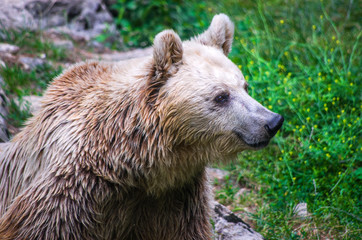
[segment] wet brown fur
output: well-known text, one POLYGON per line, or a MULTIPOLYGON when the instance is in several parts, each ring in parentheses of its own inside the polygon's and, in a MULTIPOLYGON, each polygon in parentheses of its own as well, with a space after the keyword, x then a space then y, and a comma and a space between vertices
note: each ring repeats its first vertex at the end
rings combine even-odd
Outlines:
MULTIPOLYGON (((176 75, 182 60, 182 47, 177 35, 170 31, 166 31, 155 40, 154 57, 142 60, 129 61, 128 65, 93 62, 89 62, 73 66, 53 81, 45 94, 41 110, 30 120, 26 126, 1 153, 0 160, 0 239, 211 239, 211 227, 209 221, 209 190, 205 167, 210 161, 227 156, 221 152, 216 152, 214 147, 204 134, 185 129, 179 119, 175 118, 175 107, 167 96, 167 91, 160 90, 168 79, 176 75), (138 65, 129 75, 137 82, 119 83, 118 79, 126 69, 138 65)), ((228 54, 230 46, 223 44, 221 48, 228 54)), ((228 145, 227 141, 222 144, 228 145)))

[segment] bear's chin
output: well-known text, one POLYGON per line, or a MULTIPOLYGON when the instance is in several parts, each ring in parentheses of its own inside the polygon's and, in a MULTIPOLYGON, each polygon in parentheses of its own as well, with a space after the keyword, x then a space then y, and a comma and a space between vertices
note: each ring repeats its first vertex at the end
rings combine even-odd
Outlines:
POLYGON ((252 144, 245 142, 248 146, 255 150, 261 149, 266 147, 269 143, 269 141, 263 141, 255 143, 252 144))
POLYGON ((233 132, 242 143, 246 145, 249 149, 256 150, 264 148, 269 144, 270 139, 260 141, 256 142, 252 142, 252 143, 246 140, 245 139, 242 133, 238 131, 234 130, 233 132))

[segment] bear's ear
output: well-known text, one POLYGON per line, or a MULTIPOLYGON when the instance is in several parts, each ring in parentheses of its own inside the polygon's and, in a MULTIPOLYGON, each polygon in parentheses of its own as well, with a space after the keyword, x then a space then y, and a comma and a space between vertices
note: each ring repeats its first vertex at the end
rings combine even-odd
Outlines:
POLYGON ((230 53, 233 39, 234 31, 234 25, 227 15, 223 14, 219 14, 214 16, 212 21, 209 27, 206 31, 195 38, 193 40, 201 43, 205 45, 211 46, 222 49, 226 57, 230 53))
POLYGON ((183 53, 183 49, 182 42, 179 36, 172 30, 165 30, 156 35, 154 40, 153 51, 153 55, 154 65, 158 74, 166 74, 173 71, 181 62, 183 53))
POLYGON ((151 75, 148 81, 148 93, 149 101, 154 103, 157 97, 159 90, 165 83, 168 78, 177 72, 178 68, 182 64, 183 50, 182 42, 179 36, 172 30, 165 30, 156 35, 153 46, 153 63, 151 75))

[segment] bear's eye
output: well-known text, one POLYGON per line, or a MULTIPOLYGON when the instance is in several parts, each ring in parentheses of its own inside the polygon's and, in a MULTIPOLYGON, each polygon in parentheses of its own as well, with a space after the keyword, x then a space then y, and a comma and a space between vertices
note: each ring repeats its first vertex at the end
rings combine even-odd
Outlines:
POLYGON ((216 102, 218 104, 224 104, 228 102, 230 97, 229 98, 229 93, 223 92, 225 93, 222 93, 218 95, 214 98, 214 102, 216 102))
POLYGON ((248 93, 248 88, 249 84, 247 82, 244 86, 245 91, 248 93))

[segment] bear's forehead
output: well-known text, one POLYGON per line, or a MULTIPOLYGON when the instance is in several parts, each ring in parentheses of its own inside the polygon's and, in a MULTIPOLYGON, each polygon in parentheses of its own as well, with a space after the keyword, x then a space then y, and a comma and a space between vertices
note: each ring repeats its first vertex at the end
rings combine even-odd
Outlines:
POLYGON ((196 76, 200 76, 199 75, 207 81, 212 80, 215 84, 215 81, 221 84, 226 84, 232 87, 240 87, 245 84, 245 80, 243 75, 239 68, 229 59, 224 55, 222 51, 209 46, 205 46, 201 44, 186 44, 184 51, 184 58, 185 62, 188 66, 190 73, 196 76))

